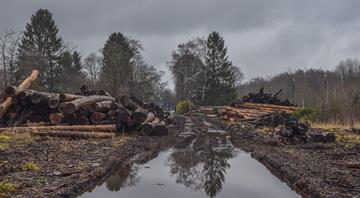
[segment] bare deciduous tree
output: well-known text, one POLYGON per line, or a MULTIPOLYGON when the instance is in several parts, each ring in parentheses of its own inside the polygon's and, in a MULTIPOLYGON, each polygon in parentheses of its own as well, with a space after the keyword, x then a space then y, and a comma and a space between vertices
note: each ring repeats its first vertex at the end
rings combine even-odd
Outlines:
POLYGON ((21 38, 21 33, 16 32, 11 30, 7 30, 7 31, 0 32, 0 58, 2 66, 2 72, 3 72, 2 76, 4 77, 3 84, 4 88, 10 84, 14 83, 15 79, 14 76, 16 68, 15 69, 16 65, 17 51, 18 45, 21 38))
POLYGON ((102 62, 100 57, 95 54, 96 53, 92 53, 84 59, 84 69, 87 73, 93 85, 94 86, 95 86, 99 78, 99 75, 101 67, 102 62))

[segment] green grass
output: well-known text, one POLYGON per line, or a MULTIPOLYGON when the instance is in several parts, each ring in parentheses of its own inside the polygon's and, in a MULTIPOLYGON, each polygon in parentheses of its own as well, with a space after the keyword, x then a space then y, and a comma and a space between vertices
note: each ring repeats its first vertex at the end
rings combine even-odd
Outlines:
POLYGON ((37 166, 38 165, 32 162, 28 162, 26 163, 22 166, 22 169, 25 171, 35 171, 39 170, 39 167, 37 166))
POLYGON ((11 141, 11 137, 4 135, 0 135, 0 150, 4 150, 8 149, 10 145, 9 144, 10 139, 11 141))
POLYGON ((10 183, 6 181, 1 181, 0 184, 0 196, 5 196, 10 193, 13 192, 15 192, 17 188, 18 187, 14 184, 10 183))

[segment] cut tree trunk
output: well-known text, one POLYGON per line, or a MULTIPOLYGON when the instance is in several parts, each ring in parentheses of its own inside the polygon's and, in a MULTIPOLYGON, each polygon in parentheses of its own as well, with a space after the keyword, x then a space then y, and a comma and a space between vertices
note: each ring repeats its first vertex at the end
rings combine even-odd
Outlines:
POLYGON ((91 104, 90 104, 89 108, 90 112, 101 112, 103 113, 108 112, 108 111, 117 109, 118 107, 117 105, 113 105, 114 102, 112 101, 103 101, 99 102, 95 102, 91 104))
POLYGON ((92 95, 90 96, 84 97, 77 99, 76 100, 60 104, 58 110, 63 113, 70 114, 71 114, 80 109, 82 106, 91 104, 96 102, 100 102, 106 100, 114 101, 115 99, 112 97, 106 96, 92 95))
POLYGON ((59 98, 60 102, 67 102, 72 101, 83 97, 85 96, 73 94, 69 94, 61 93, 63 94, 59 94, 59 98))
POLYGON ((96 112, 92 113, 90 117, 90 121, 94 124, 99 124, 106 116, 106 114, 104 113, 99 112, 96 112))
POLYGON ((31 133, 32 135, 45 136, 62 137, 75 138, 94 139, 106 139, 113 138, 115 135, 115 133, 109 133, 95 132, 91 132, 73 131, 32 131, 31 133))
POLYGON ((134 102, 126 95, 122 95, 119 100, 121 105, 122 105, 126 108, 130 110, 135 111, 138 107, 138 105, 134 102))
POLYGON ((62 113, 51 113, 49 117, 50 122, 53 124, 60 124, 64 119, 64 114, 62 113))
MULTIPOLYGON (((25 89, 29 88, 32 82, 36 80, 39 74, 38 70, 33 70, 32 74, 21 83, 17 88, 17 89, 14 94, 11 95, 17 96, 20 92, 25 90, 25 89)), ((0 106, 0 120, 4 114, 9 108, 12 104, 13 97, 8 97, 0 106)))
POLYGON ((81 116, 77 116, 76 123, 79 125, 89 125, 90 123, 89 119, 85 116, 83 115, 79 115, 81 116))
POLYGON ((26 132, 34 130, 49 130, 72 131, 80 131, 87 132, 85 131, 94 132, 115 132, 116 130, 115 125, 74 125, 70 126, 44 126, 24 127, 14 127, 0 128, 0 133, 9 131, 9 132, 13 131, 15 132, 19 131, 22 132, 22 131, 26 132))

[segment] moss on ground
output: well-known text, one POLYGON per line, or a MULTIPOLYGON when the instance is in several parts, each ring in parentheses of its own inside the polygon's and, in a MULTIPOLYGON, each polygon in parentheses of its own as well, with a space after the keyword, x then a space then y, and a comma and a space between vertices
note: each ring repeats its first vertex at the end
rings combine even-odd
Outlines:
POLYGON ((0 184, 0 196, 5 196, 12 192, 15 192, 17 188, 17 185, 14 184, 7 181, 1 181, 0 184))
POLYGON ((32 162, 29 162, 25 163, 22 167, 22 169, 25 171, 35 171, 39 170, 39 169, 38 165, 32 162))

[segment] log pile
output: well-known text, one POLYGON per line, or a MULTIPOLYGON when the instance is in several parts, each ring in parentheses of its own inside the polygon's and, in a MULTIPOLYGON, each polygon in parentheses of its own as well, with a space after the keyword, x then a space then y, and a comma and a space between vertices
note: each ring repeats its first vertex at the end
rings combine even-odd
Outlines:
POLYGON ((241 107, 220 106, 214 107, 200 107, 196 112, 208 115, 210 117, 216 117, 224 121, 239 122, 247 123, 252 125, 256 128, 269 127, 274 130, 274 135, 281 137, 287 140, 303 142, 321 142, 323 143, 334 142, 336 138, 333 133, 325 133, 319 132, 309 128, 306 124, 302 123, 296 118, 291 115, 292 112, 297 109, 295 107, 281 106, 247 103, 243 103, 241 107))
POLYGON ((245 102, 245 103, 238 104, 234 107, 235 106, 203 106, 196 110, 197 113, 202 113, 207 115, 211 117, 218 117, 223 120, 235 122, 236 121, 254 121, 258 120, 263 119, 270 116, 276 112, 284 112, 290 114, 297 110, 297 107, 285 106, 266 104, 261 104, 245 102))
MULTIPOLYGON (((0 127, 12 127, 27 126, 35 134, 41 135, 64 136, 74 136, 85 137, 92 136, 101 138, 112 137, 114 132, 123 133, 132 133, 136 132, 142 135, 157 136, 167 135, 168 131, 166 125, 172 122, 173 116, 168 112, 163 111, 161 107, 153 103, 145 103, 133 96, 123 95, 119 97, 114 97, 102 90, 98 91, 90 90, 85 84, 80 88, 80 92, 75 94, 42 92, 29 89, 31 83, 37 78, 38 72, 34 71, 19 87, 10 86, 5 89, 4 94, 0 108, 0 127), (94 134, 99 131, 103 134, 94 134)), ((24 130, 24 127, 20 127, 24 130)))
POLYGON ((235 106, 244 102, 258 103, 265 104, 269 104, 285 106, 296 106, 296 105, 291 103, 288 99, 283 100, 278 97, 279 95, 283 90, 281 89, 273 95, 270 93, 265 93, 263 87, 261 87, 258 93, 254 93, 252 92, 248 93, 248 95, 243 96, 242 100, 234 101, 231 106, 235 106))

